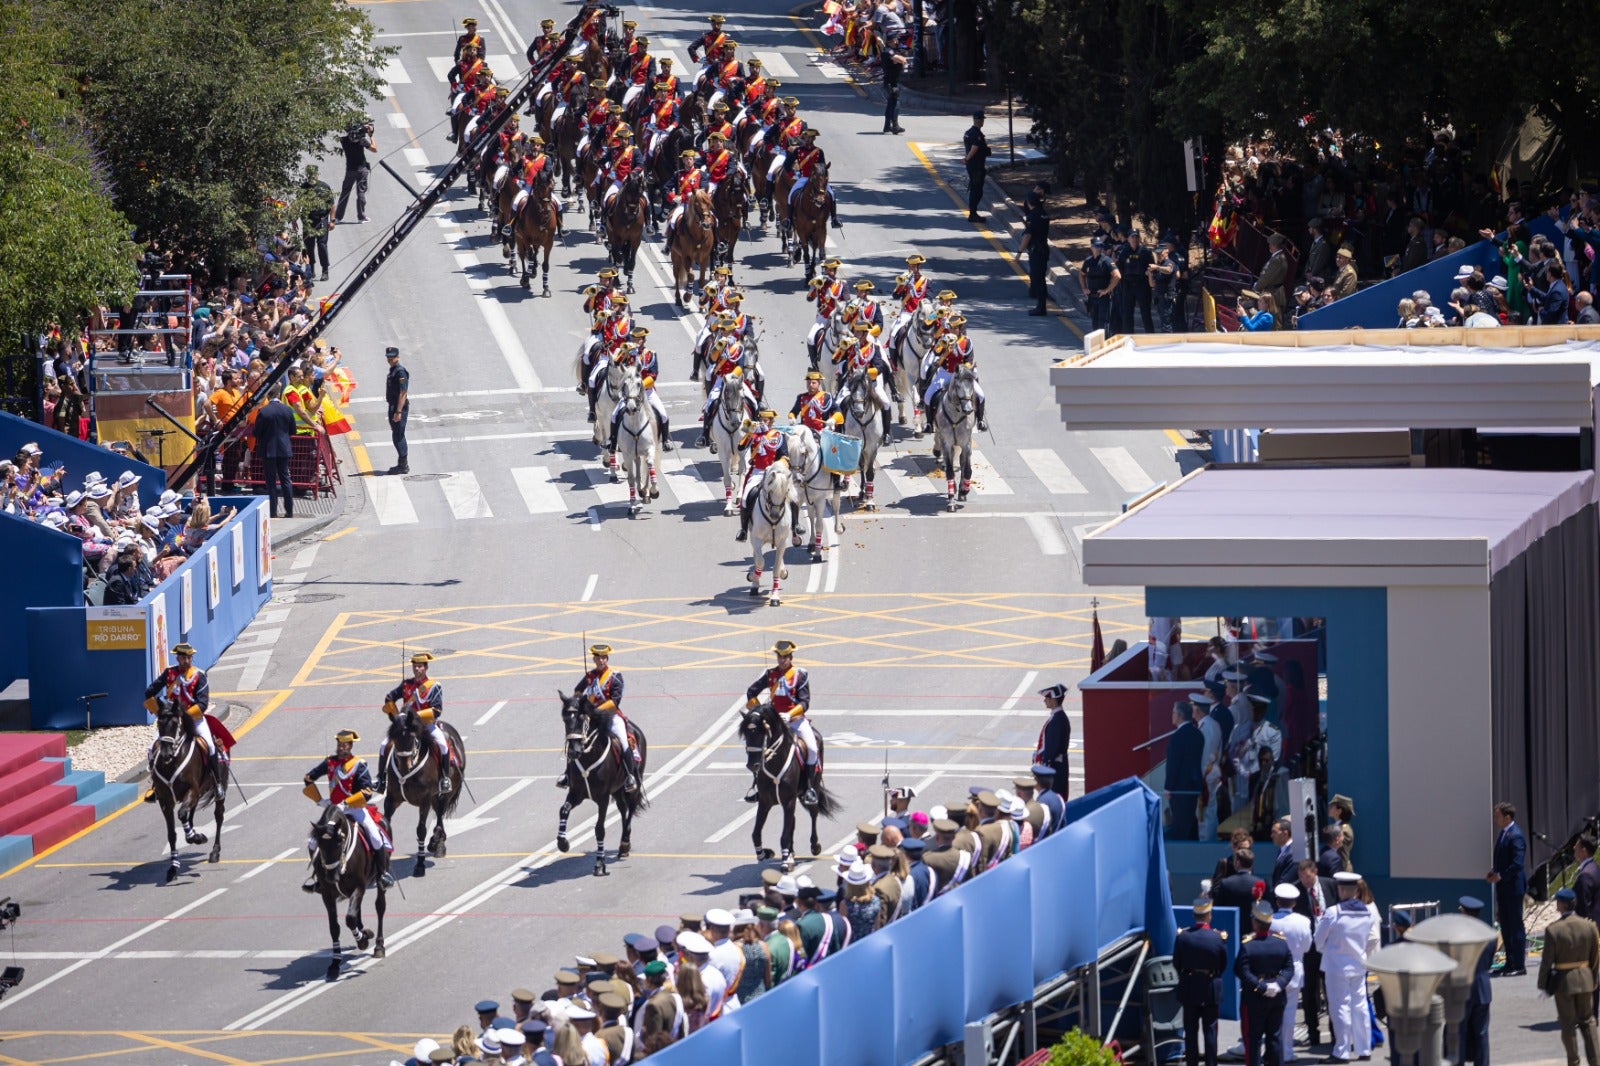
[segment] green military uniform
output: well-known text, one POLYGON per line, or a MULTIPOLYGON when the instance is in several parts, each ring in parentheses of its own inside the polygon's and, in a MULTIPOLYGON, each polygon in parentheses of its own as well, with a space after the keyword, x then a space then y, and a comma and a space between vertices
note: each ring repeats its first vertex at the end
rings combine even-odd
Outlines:
MULTIPOLYGON (((873 893, 881 900, 877 927, 881 928, 898 916, 901 903, 902 887, 892 868, 887 872, 876 876, 872 885, 873 893)), ((869 849, 869 857, 874 860, 892 862, 895 857, 895 849, 884 845, 878 844, 869 849)))
POLYGON ((1554 998, 1568 1065, 1578 1065, 1578 1034, 1582 1034, 1588 1066, 1597 1066, 1597 1054, 1600 1050, 1600 1035, 1597 1031, 1593 1000, 1600 963, 1600 934, 1594 922, 1573 913, 1570 909, 1576 897, 1570 888, 1557 892, 1557 900, 1565 904, 1561 917, 1545 928, 1543 953, 1536 986, 1554 998))
POLYGON ((615 1063, 629 1061, 633 1050, 634 1041, 632 1032, 623 1024, 627 1001, 615 991, 607 991, 597 997, 599 1006, 609 1014, 615 1012, 596 1034, 605 1045, 608 1053, 608 1061, 615 1063))
POLYGON ((999 820, 998 809, 999 801, 993 792, 986 790, 977 795, 976 800, 980 808, 980 816, 984 819, 975 831, 980 847, 975 862, 978 871, 986 870, 993 863, 1004 859, 1009 848, 1010 835, 999 820))

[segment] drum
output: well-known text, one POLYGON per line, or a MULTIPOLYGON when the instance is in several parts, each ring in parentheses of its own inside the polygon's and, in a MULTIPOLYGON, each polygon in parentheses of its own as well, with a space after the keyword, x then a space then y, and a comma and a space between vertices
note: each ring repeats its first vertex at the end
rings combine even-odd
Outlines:
POLYGON ((853 437, 824 428, 820 435, 823 466, 831 472, 839 474, 853 474, 858 468, 861 456, 862 442, 860 438, 853 437))

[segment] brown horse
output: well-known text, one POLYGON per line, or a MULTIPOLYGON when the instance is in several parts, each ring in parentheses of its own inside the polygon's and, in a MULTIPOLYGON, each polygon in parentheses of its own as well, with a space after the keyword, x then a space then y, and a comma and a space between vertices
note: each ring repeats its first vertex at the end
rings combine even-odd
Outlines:
POLYGON ((560 166, 563 199, 572 195, 572 186, 579 176, 577 165, 577 145, 580 138, 580 115, 576 105, 569 105, 559 118, 553 121, 551 137, 546 140, 552 147, 555 160, 560 166))
MULTIPOLYGON (((531 277, 534 270, 541 273, 542 296, 549 297, 551 292, 548 280, 552 247, 559 227, 559 214, 552 198, 553 182, 548 164, 541 173, 522 208, 515 218, 512 231, 516 253, 521 258, 521 286, 531 292, 531 277)), ((517 272, 517 267, 508 242, 506 251, 513 277, 517 272)))
POLYGON ((748 194, 743 173, 737 170, 730 170, 728 176, 718 185, 712 201, 715 216, 716 245, 715 249, 716 265, 734 266, 736 244, 746 222, 749 208, 748 194))
POLYGON ((386 907, 386 888, 378 872, 378 860, 364 843, 362 831, 347 814, 342 804, 330 804, 311 825, 312 866, 316 889, 325 905, 332 944, 332 958, 327 969, 327 979, 337 979, 341 962, 340 926, 337 915, 337 902, 348 899, 345 925, 354 933, 356 950, 364 950, 375 934, 365 928, 361 914, 361 905, 368 886, 375 885, 377 926, 373 958, 382 958, 386 955, 383 930, 386 907))
POLYGON ((419 808, 416 861, 412 876, 424 877, 426 869, 423 843, 431 810, 437 824, 425 850, 437 858, 447 854, 447 839, 443 820, 454 812, 464 784, 466 753, 460 735, 449 721, 439 723, 458 762, 459 766, 440 766, 428 728, 412 710, 395 713, 388 732, 386 777, 388 784, 384 802, 384 821, 393 831, 393 814, 403 802, 419 808))
POLYGON ((670 251, 674 278, 675 299, 679 307, 684 306, 683 289, 696 265, 699 269, 698 288, 703 290, 714 252, 716 237, 716 220, 710 197, 704 189, 695 191, 685 205, 685 209, 676 226, 670 251))
POLYGON ((679 106, 679 121, 681 125, 692 130, 703 129, 707 124, 707 115, 705 99, 696 93, 687 93, 679 106))
POLYGON ((790 264, 798 262, 803 254, 807 281, 813 276, 816 264, 826 257, 827 232, 830 215, 830 200, 828 167, 820 162, 794 200, 792 223, 794 237, 790 250, 790 264))
POLYGON ((176 846, 175 812, 183 827, 186 843, 196 845, 207 844, 207 835, 193 829, 193 818, 198 804, 209 801, 214 803, 215 837, 206 862, 217 863, 220 859, 226 795, 226 780, 219 780, 215 763, 196 734, 192 719, 173 704, 163 703, 157 718, 157 746, 151 765, 151 782, 165 821, 170 863, 165 879, 168 884, 177 878, 180 868, 176 846))
MULTIPOLYGON (((609 806, 612 800, 616 801, 621 821, 621 838, 617 858, 626 858, 631 852, 631 828, 634 817, 649 805, 642 788, 636 791, 628 790, 629 774, 620 760, 632 758, 628 751, 616 752, 610 729, 610 715, 593 710, 586 696, 578 694, 569 697, 558 691, 562 704, 561 716, 565 735, 567 794, 559 813, 557 848, 562 854, 568 851, 567 825, 571 810, 585 799, 593 800, 598 809, 595 823, 596 849, 594 876, 607 876, 604 839, 609 806)), ((646 737, 634 722, 627 724, 641 754, 638 775, 642 782, 647 764, 648 750, 646 737)))
POLYGON ((586 210, 589 216, 589 227, 591 231, 595 229, 600 217, 600 199, 603 194, 601 186, 604 175, 602 164, 603 145, 592 136, 577 158, 577 173, 580 210, 586 210))
POLYGON ((633 275, 637 256, 648 215, 648 205, 645 190, 645 175, 642 167, 636 167, 622 183, 618 194, 605 209, 605 234, 611 262, 625 274, 627 293, 635 293, 633 275))

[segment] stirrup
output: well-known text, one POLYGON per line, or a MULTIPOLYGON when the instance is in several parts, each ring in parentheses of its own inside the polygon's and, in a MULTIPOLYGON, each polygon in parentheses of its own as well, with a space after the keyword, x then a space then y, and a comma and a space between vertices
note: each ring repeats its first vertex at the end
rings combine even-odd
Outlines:
POLYGON ((555 786, 563 788, 569 787, 569 774, 564 771, 555 782, 555 786))
POLYGON ((819 797, 814 787, 808 786, 803 792, 800 798, 802 805, 809 806, 816 806, 819 802, 819 797))
POLYGON ((156 803, 156 793, 153 787, 147 789, 144 794, 143 799, 144 803, 156 803))
POLYGON ((317 891, 315 875, 311 875, 301 886, 302 891, 308 894, 316 894, 317 891))
POLYGON ((759 802, 759 786, 753 782, 743 798, 744 802, 751 803, 759 802))

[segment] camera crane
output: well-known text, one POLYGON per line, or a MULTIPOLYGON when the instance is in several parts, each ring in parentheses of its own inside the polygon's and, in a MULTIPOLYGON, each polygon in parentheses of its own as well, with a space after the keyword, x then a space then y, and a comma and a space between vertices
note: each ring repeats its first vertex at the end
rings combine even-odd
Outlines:
POLYGON ((527 71, 508 97, 506 107, 490 124, 480 127, 467 151, 458 153, 442 174, 408 207, 379 248, 342 286, 342 291, 329 297, 320 313, 307 328, 292 339, 271 370, 224 423, 197 444, 190 458, 168 483, 172 489, 180 489, 199 473, 213 474, 217 450, 264 400, 272 387, 286 376, 290 367, 310 348, 413 232, 442 197, 443 193, 471 166, 475 165, 482 150, 526 103, 562 57, 567 55, 581 26, 597 7, 613 17, 621 12, 616 6, 585 4, 565 27, 560 45, 537 66, 527 71))

